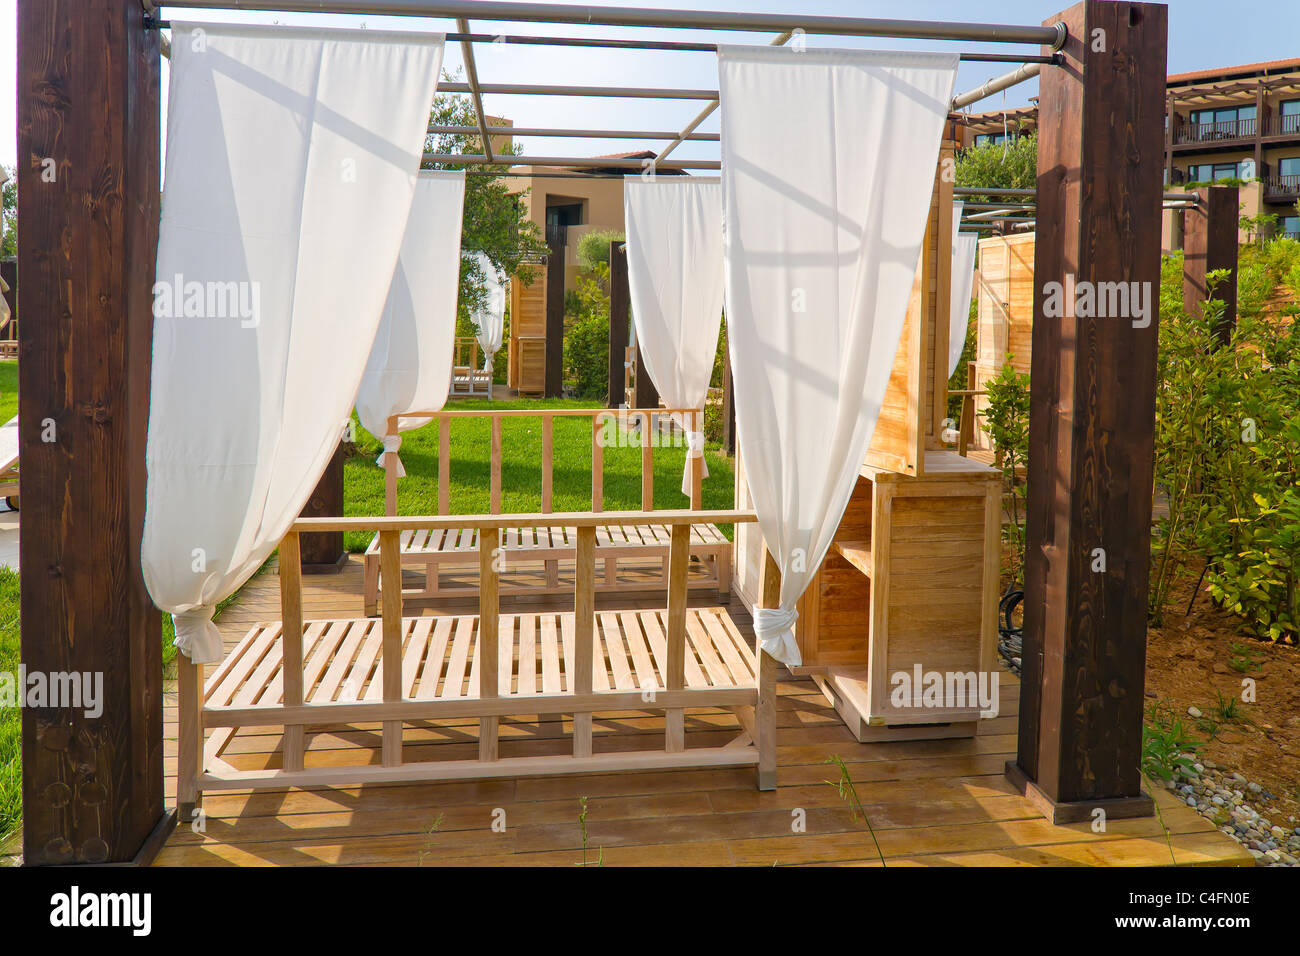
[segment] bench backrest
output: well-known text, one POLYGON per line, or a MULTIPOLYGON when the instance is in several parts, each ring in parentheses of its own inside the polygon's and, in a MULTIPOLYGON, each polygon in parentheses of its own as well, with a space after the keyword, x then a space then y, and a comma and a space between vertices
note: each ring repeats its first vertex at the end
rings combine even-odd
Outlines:
MULTIPOLYGON (((445 410, 426 413, 414 412, 401 418, 434 418, 438 425, 438 515, 450 514, 450 427, 453 419, 491 419, 489 514, 499 514, 501 509, 502 444, 502 421, 507 418, 540 418, 542 426, 541 513, 548 514, 553 511, 553 448, 554 422, 557 417, 587 419, 590 423, 592 478, 591 512, 603 512, 603 459, 608 435, 613 434, 621 441, 633 424, 640 424, 641 472, 641 511, 654 511, 654 469, 653 458, 656 436, 670 435, 685 445, 684 433, 672 423, 674 415, 692 431, 702 431, 704 413, 698 409, 566 409, 445 410)), ((386 453, 383 458, 386 475, 385 513, 389 515, 397 514, 397 453, 386 453)), ((690 509, 697 512, 702 506, 703 457, 691 457, 690 509)), ((389 418, 389 434, 396 434, 398 420, 389 418)))

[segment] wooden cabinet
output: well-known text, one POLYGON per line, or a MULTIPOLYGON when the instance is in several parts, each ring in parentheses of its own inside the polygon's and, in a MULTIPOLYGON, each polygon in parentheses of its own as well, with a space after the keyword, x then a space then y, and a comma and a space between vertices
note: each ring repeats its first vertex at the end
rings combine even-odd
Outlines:
POLYGON ((811 674, 859 740, 972 736, 981 712, 976 693, 987 688, 996 667, 996 618, 999 583, 1000 473, 950 452, 930 451, 926 457, 924 478, 914 478, 865 466, 827 558, 801 600, 796 632, 806 672, 811 674), (937 673, 944 680, 942 705, 922 692, 937 673))

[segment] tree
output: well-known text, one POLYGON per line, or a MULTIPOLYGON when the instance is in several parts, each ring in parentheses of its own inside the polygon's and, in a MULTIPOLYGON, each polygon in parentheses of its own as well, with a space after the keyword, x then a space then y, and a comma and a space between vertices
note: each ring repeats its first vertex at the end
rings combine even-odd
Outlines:
MULTIPOLYGON (((504 177, 474 174, 499 171, 493 166, 425 162, 421 166, 427 169, 463 169, 467 170, 461 237, 461 269, 458 302, 458 334, 472 334, 471 313, 485 301, 485 281, 474 255, 481 251, 502 275, 518 277, 523 282, 532 282, 536 274, 535 264, 548 250, 538 226, 527 218, 522 200, 526 193, 511 193, 504 177)), ((435 97, 430 116, 431 125, 477 127, 478 118, 472 98, 465 95, 441 94, 435 97)), ((451 133, 431 133, 426 138, 425 148, 427 152, 475 154, 483 153, 481 138, 478 134, 451 133)), ((494 153, 518 155, 522 150, 516 145, 505 147, 494 141, 494 153)), ((459 77, 444 73, 445 80, 454 81, 459 77)))

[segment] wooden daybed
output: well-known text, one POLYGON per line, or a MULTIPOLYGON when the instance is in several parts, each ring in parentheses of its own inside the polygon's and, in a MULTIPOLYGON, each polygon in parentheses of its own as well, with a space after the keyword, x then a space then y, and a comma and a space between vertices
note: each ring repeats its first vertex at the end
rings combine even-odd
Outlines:
MULTIPOLYGON (((540 419, 542 444, 541 495, 543 516, 552 510, 554 419, 558 417, 586 418, 591 421, 592 513, 603 511, 603 447, 600 436, 611 418, 618 429, 629 422, 641 422, 642 512, 653 512, 653 437, 673 413, 686 415, 698 427, 699 410, 520 409, 495 411, 445 411, 429 414, 439 420, 438 512, 444 516, 450 513, 450 423, 453 418, 491 418, 490 514, 501 512, 502 419, 525 417, 540 419)), ((472 597, 476 592, 479 537, 475 527, 445 524, 437 528, 410 526, 400 537, 401 567, 419 569, 423 575, 421 588, 403 588, 407 601, 427 601, 472 597), (462 575, 444 574, 460 568, 462 575)), ((577 529, 559 522, 558 516, 521 527, 505 526, 502 530, 503 593, 558 594, 573 590, 577 529)), ((668 575, 670 528, 640 513, 637 521, 627 525, 611 518, 595 527, 596 558, 603 568, 594 585, 600 592, 642 592, 664 588, 668 575)), ((688 588, 716 590, 720 601, 728 601, 731 587, 731 543, 713 523, 699 522, 691 525, 689 552, 694 561, 688 576, 688 588)), ((366 615, 378 614, 381 584, 380 538, 375 536, 364 555, 364 599, 366 615)), ((387 515, 397 514, 395 454, 385 454, 387 515)), ((702 459, 695 459, 690 498, 691 510, 699 511, 702 497, 702 459)), ((389 432, 395 431, 395 421, 390 419, 389 432)))
POLYGON ((695 524, 755 521, 754 512, 663 511, 655 521, 671 529, 670 568, 664 609, 596 611, 596 530, 606 519, 627 527, 646 520, 642 513, 566 513, 553 518, 577 531, 574 611, 501 614, 493 552, 506 528, 536 528, 553 519, 550 515, 300 519, 280 544, 281 621, 256 624, 203 683, 202 668, 179 656, 178 802, 187 821, 204 790, 273 788, 677 768, 756 765, 761 789, 775 788, 775 662, 751 648, 724 607, 687 607, 688 539, 695 524), (398 591, 385 591, 381 619, 303 621, 299 533, 377 529, 384 570, 395 575, 400 561, 399 539, 414 529, 450 530, 468 527, 479 532, 479 613, 405 618, 398 591), (404 761, 403 724, 468 716, 479 721, 475 758, 404 761), (663 748, 608 752, 593 746, 593 713, 630 711, 665 713, 663 748), (381 762, 340 765, 334 753, 313 761, 309 746, 313 729, 357 724, 382 725, 381 762), (239 727, 284 727, 282 767, 240 772, 221 759, 221 752, 239 727), (500 720, 553 723, 571 714, 570 744, 560 753, 524 757, 498 738, 500 720), (688 708, 733 709, 744 731, 723 746, 687 747, 685 715, 688 708))

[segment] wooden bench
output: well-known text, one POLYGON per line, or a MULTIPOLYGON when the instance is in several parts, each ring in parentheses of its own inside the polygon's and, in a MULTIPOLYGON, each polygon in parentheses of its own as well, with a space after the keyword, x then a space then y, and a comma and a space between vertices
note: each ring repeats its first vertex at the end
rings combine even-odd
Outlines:
POLYGON ((204 682, 202 667, 178 655, 178 802, 187 821, 205 790, 298 787, 756 765, 760 789, 775 788, 775 662, 750 644, 724 607, 687 607, 690 529, 710 522, 754 522, 754 512, 662 511, 656 521, 670 530, 670 567, 663 609, 596 610, 597 532, 607 520, 619 527, 639 526, 646 516, 638 513, 568 513, 555 516, 561 526, 575 528, 577 553, 573 611, 502 614, 495 551, 507 529, 545 527, 550 515, 299 519, 279 545, 281 621, 255 624, 204 682), (384 593, 381 619, 303 620, 299 534, 315 532, 378 530, 383 568, 392 575, 399 568, 401 535, 418 530, 456 531, 463 527, 478 532, 479 613, 405 618, 397 591, 384 593), (593 745, 593 714, 628 711, 664 713, 664 746, 612 752, 593 745), (471 756, 404 761, 404 724, 459 719, 457 733, 466 733, 465 718, 477 719, 477 741, 467 735, 471 756), (318 729, 359 724, 382 726, 378 765, 365 749, 352 765, 308 751, 308 737, 318 729), (223 749, 240 727, 284 727, 281 767, 240 770, 221 758, 223 749), (572 715, 569 751, 529 757, 498 735, 501 721, 557 725, 557 715, 572 715), (687 747, 687 709, 725 708, 734 712, 743 731, 723 745, 687 747))
MULTIPOLYGON (((642 512, 653 512, 653 439, 673 413, 681 414, 699 428, 699 410, 516 409, 496 411, 445 411, 434 413, 413 413, 411 417, 433 417, 439 420, 438 515, 450 513, 450 422, 455 418, 490 418, 492 431, 490 461, 490 514, 501 512, 501 429, 503 418, 540 417, 542 425, 542 514, 552 512, 554 418, 586 418, 591 420, 592 478, 592 513, 603 512, 603 440, 611 419, 617 429, 633 421, 641 425, 642 512)), ((477 591, 478 534, 472 527, 412 528, 404 532, 399 540, 402 568, 414 568, 422 574, 420 587, 402 587, 405 600, 429 602, 472 596, 477 591), (446 572, 468 571, 459 577, 446 572)), ((503 593, 540 595, 564 593, 573 590, 576 529, 559 523, 502 529, 498 570, 504 574, 503 593)), ((645 514, 633 525, 613 523, 596 527, 597 558, 604 568, 595 585, 600 592, 634 592, 660 589, 666 585, 671 531, 645 514)), ((714 589, 722 602, 729 600, 731 581, 731 543, 714 524, 702 523, 692 526, 689 547, 692 564, 688 579, 689 589, 714 589)), ((381 586, 380 538, 376 535, 364 554, 364 603, 367 616, 378 614, 381 586)), ((386 477, 386 514, 396 515, 396 454, 384 454, 386 477)), ((702 496, 702 458, 694 460, 690 500, 692 510, 700 509, 702 496)), ((395 420, 390 420, 389 433, 395 432, 395 420)))
POLYGON ((480 366, 480 347, 476 338, 456 338, 449 396, 454 397, 492 397, 492 372, 480 366))

